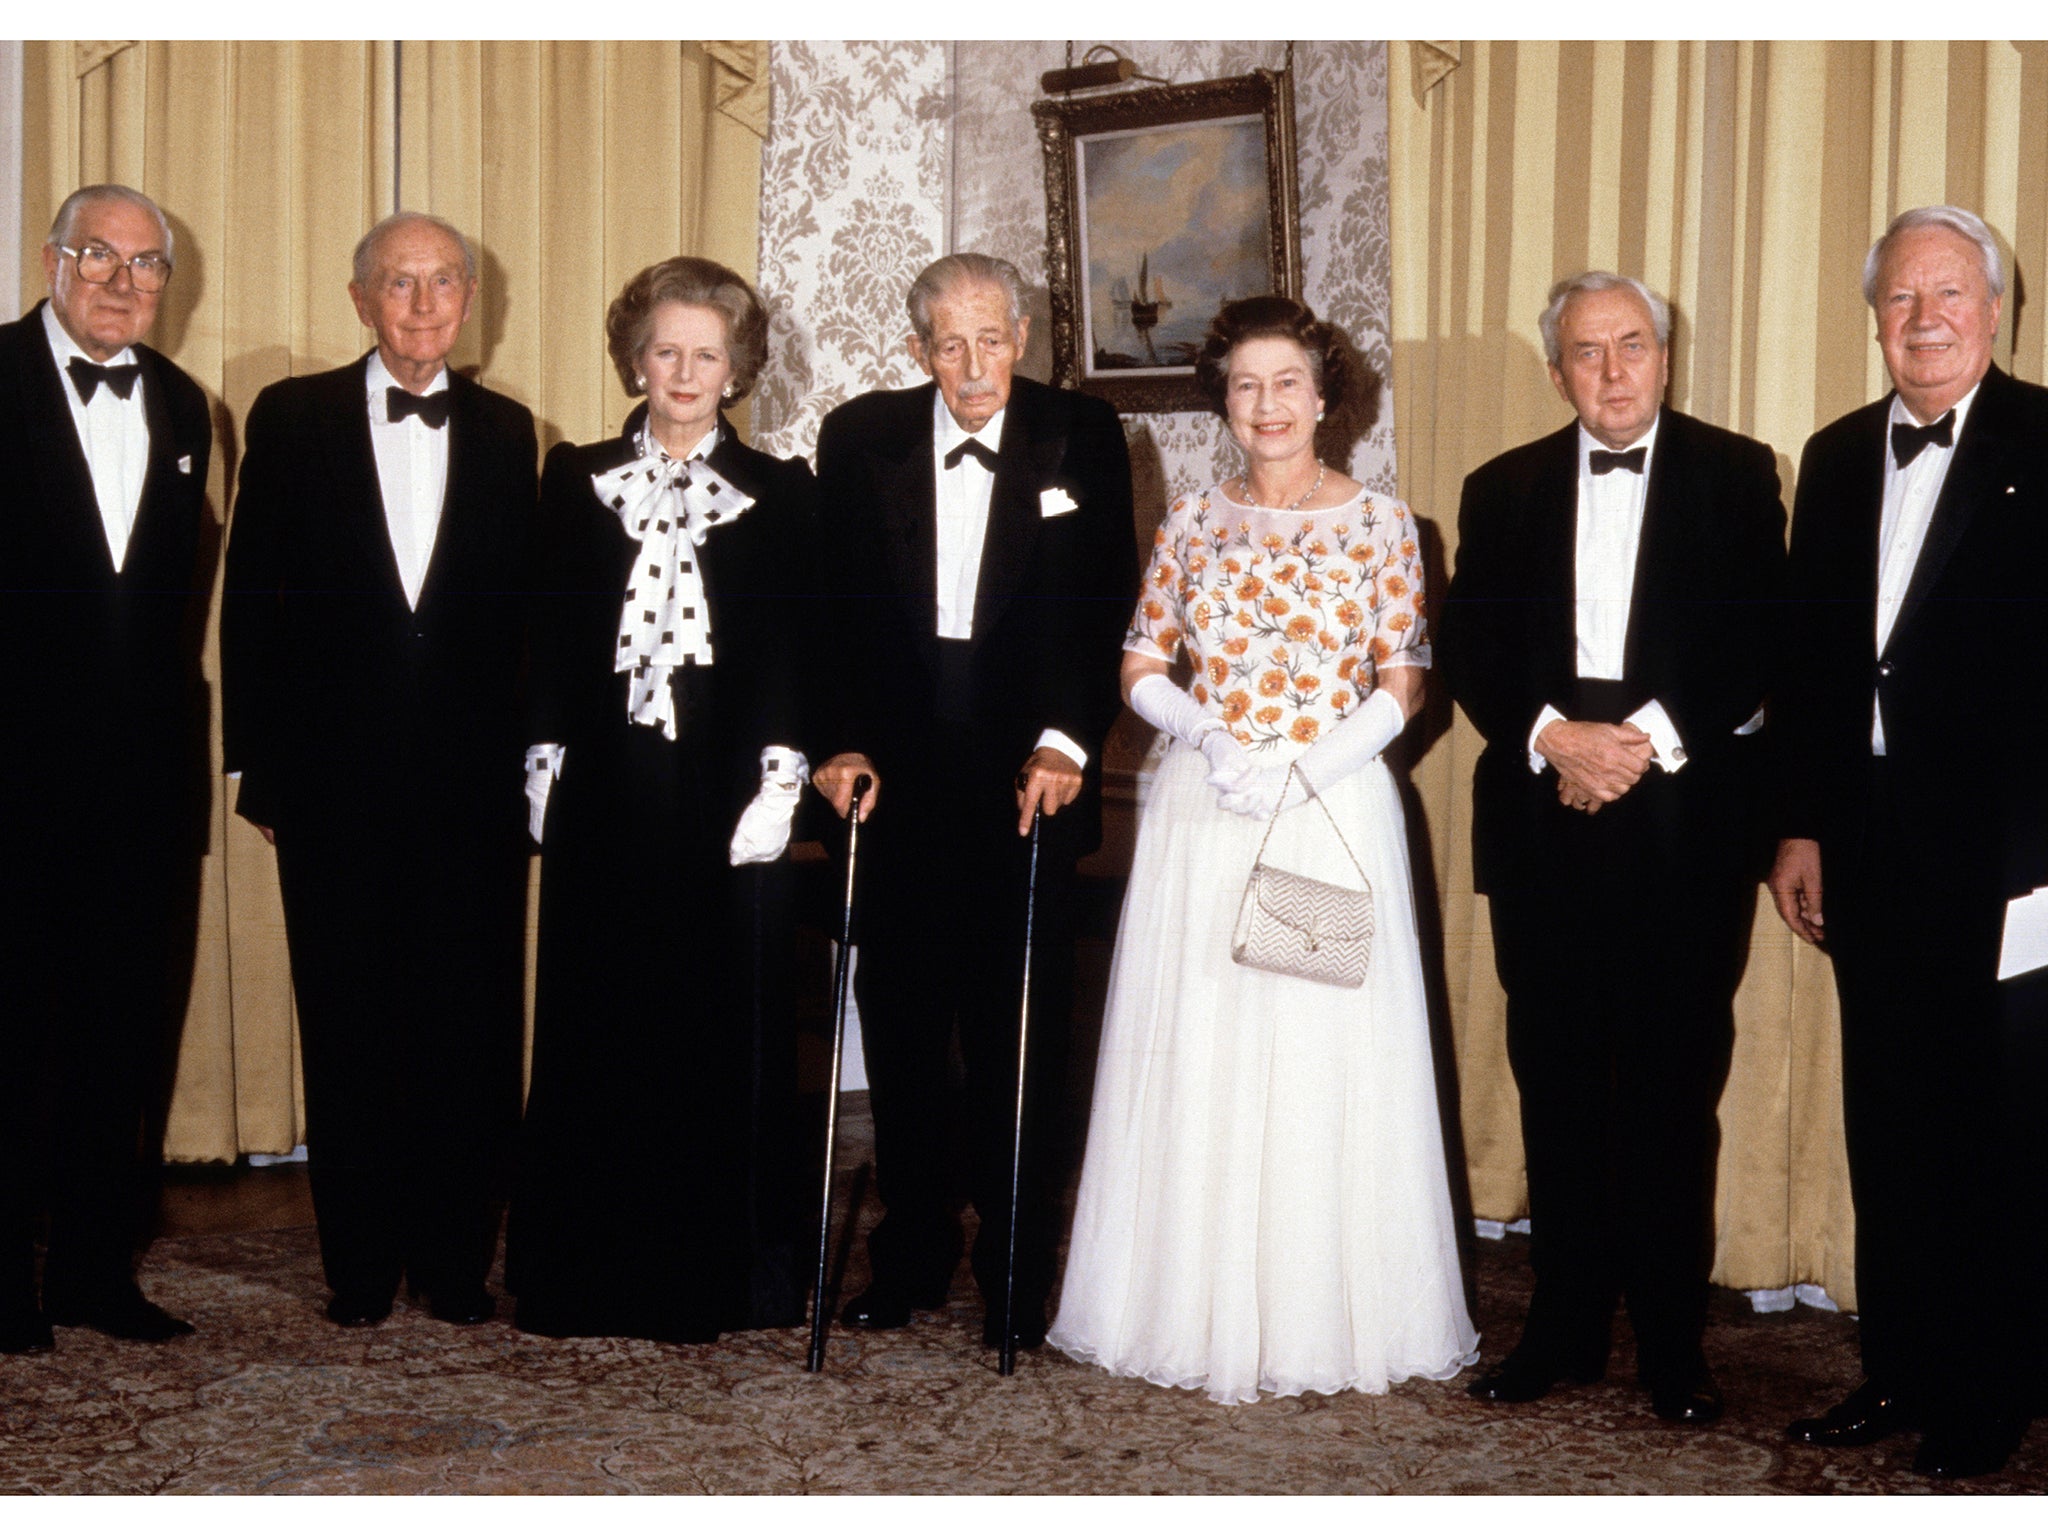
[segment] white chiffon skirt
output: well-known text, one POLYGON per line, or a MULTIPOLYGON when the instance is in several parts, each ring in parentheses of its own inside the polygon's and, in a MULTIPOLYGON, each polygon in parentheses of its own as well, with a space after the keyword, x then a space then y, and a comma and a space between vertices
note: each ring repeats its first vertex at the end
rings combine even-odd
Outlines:
MULTIPOLYGON (((1084 1167, 1060 1306, 1048 1339, 1071 1357, 1164 1385, 1202 1389, 1218 1403, 1252 1402, 1261 1393, 1380 1391, 1410 1376, 1444 1380, 1475 1360, 1477 1339, 1466 1308, 1447 1181, 1401 807, 1391 775, 1377 760, 1324 795, 1375 892, 1376 935, 1366 984, 1353 991, 1240 967, 1228 958, 1232 923, 1265 823, 1217 810, 1202 755, 1175 742, 1144 806, 1112 970, 1084 1167)), ((1320 810, 1308 804, 1282 814, 1265 853, 1270 864, 1355 888, 1358 879, 1320 810)))

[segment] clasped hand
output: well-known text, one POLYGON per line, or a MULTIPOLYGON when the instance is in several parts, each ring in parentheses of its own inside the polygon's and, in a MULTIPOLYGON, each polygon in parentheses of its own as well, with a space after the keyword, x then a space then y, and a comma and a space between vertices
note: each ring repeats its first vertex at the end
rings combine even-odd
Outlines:
POLYGON ((1285 799, 1294 804, 1305 798, 1297 783, 1292 790, 1286 764, 1260 766, 1227 728, 1216 728, 1203 735, 1198 746, 1212 769, 1206 782, 1218 792, 1218 807, 1227 812, 1262 819, 1273 815, 1285 799))
POLYGON ((1626 794, 1641 778, 1653 761, 1654 750, 1650 737, 1635 725, 1581 721, 1555 720, 1545 727, 1535 743, 1536 750, 1559 772, 1559 802, 1590 815, 1626 794))

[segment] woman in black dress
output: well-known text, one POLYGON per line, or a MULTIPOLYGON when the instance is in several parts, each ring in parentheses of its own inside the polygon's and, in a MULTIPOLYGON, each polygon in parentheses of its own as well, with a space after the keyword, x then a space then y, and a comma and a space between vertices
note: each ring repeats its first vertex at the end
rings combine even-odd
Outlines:
POLYGON ((521 1173, 509 1222, 508 1283, 518 1296, 516 1324, 527 1332, 707 1341, 726 1329, 800 1322, 804 1304, 789 1153, 794 1050, 786 998, 790 895, 782 852, 805 777, 800 678, 813 603, 813 479, 802 460, 777 461, 740 443, 719 407, 747 394, 766 356, 767 314, 748 283, 717 263, 681 256, 641 271, 609 307, 608 349, 629 392, 648 396, 614 440, 552 449, 542 476, 540 593, 534 615, 529 799, 543 855, 535 1040, 521 1173))

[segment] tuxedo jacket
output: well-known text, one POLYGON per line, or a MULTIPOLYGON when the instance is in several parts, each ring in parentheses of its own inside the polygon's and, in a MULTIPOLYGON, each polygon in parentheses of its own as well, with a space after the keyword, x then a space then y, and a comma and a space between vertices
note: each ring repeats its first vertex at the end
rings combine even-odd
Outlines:
POLYGON ((1793 616, 1772 723, 1784 836, 1833 841, 1858 835, 1871 764, 1872 700, 1882 700, 1887 770, 1916 806, 1911 833, 1940 854, 1957 885, 1988 904, 2048 883, 2048 472, 2048 391, 1992 369, 1984 377, 1958 440, 1899 614, 1881 655, 1875 648, 1880 528, 1890 395, 1834 422, 1809 439, 1801 461, 1791 545, 1793 616))
MULTIPOLYGON (((1670 717, 1688 757, 1667 783, 1654 765, 1645 776, 1659 809, 1649 828, 1677 858, 1717 845, 1743 829, 1759 783, 1758 740, 1734 735, 1765 700, 1784 576, 1784 511, 1770 447, 1665 408, 1649 470, 1620 687, 1604 718, 1615 722, 1654 698, 1670 717)), ((1570 718, 1582 718, 1575 606, 1578 427, 1573 425, 1502 455, 1475 470, 1463 485, 1457 563, 1438 628, 1437 662, 1454 697, 1487 743, 1474 773, 1474 856, 1478 890, 1488 891, 1544 856, 1535 829, 1558 814, 1555 776, 1530 771, 1526 749, 1531 728, 1546 703, 1570 718)))
POLYGON ((0 486, 0 650, 15 727, 0 758, 0 789, 29 822, 68 838, 112 818, 146 835, 129 849, 138 858, 158 848, 195 856, 204 844, 207 811, 206 700, 198 662, 210 579, 205 496, 212 421, 204 392, 178 368, 148 346, 134 346, 150 442, 146 473, 122 570, 114 568, 84 451, 46 334, 40 304, 23 319, 0 327, 0 460, 11 467, 0 486))
POLYGON ((1083 797, 1047 821, 1048 834, 1077 855, 1099 842, 1101 745, 1118 708, 1119 647, 1137 582, 1128 452, 1115 412, 1103 400, 1016 377, 1008 402, 991 494, 970 645, 971 723, 965 730, 937 718, 940 658, 936 624, 936 497, 933 440, 934 385, 858 396, 826 417, 817 444, 820 509, 828 547, 828 650, 820 657, 834 750, 863 751, 877 764, 887 797, 905 811, 918 808, 901 790, 949 776, 973 775, 989 799, 1015 805, 1011 781, 1048 727, 1065 733, 1089 753, 1083 797))
MULTIPOLYGON (((705 462, 707 468, 755 501, 738 519, 711 527, 698 553, 715 660, 700 679, 698 712, 680 711, 677 730, 707 744, 717 763, 725 804, 710 813, 727 829, 759 788, 761 748, 774 744, 817 752, 807 739, 802 693, 820 657, 808 642, 818 596, 813 574, 817 553, 814 480, 803 459, 777 460, 742 443, 721 417, 721 439, 705 462)), ((646 406, 630 415, 619 436, 585 446, 562 444, 550 450, 542 478, 539 577, 535 598, 528 739, 566 747, 565 772, 573 772, 578 752, 643 726, 625 726, 628 676, 613 669, 621 608, 640 546, 593 490, 593 477, 632 461, 646 406)))
POLYGON ((225 767, 243 773, 238 811, 253 821, 280 829, 356 829, 371 836, 402 806, 424 822, 482 823, 517 812, 524 741, 520 688, 537 482, 535 426, 525 408, 452 372, 446 497, 416 610, 407 604, 387 527, 366 405, 365 358, 341 369, 269 385, 251 406, 228 551, 221 631, 225 767))

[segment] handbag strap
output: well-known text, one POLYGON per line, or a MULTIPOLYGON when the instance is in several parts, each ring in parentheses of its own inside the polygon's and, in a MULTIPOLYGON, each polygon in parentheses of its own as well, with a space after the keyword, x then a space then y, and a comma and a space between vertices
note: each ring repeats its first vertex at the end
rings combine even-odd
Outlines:
MULTIPOLYGON (((1288 779, 1300 778, 1309 799, 1318 805, 1361 881, 1369 891, 1370 881, 1342 834, 1341 829, 1326 804, 1296 763, 1290 762, 1288 766, 1288 779)), ((1283 782, 1282 794, 1273 811, 1255 857, 1255 866, 1262 864, 1266 846, 1285 801, 1287 783, 1283 782)))

